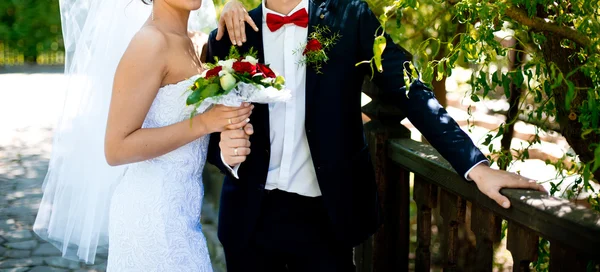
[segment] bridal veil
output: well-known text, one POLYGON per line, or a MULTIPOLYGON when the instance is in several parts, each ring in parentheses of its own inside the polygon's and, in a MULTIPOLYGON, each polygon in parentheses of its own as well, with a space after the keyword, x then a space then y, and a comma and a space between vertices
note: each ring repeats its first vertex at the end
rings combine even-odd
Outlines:
MULTIPOLYGON (((66 57, 65 61, 66 91, 63 110, 54 131, 53 146, 49 167, 43 186, 44 194, 34 226, 34 231, 42 238, 48 241, 62 251, 63 257, 87 263, 94 263, 97 252, 106 252, 108 245, 108 213, 113 189, 127 168, 126 166, 112 167, 107 164, 104 154, 104 139, 114 74, 121 57, 133 36, 150 16, 152 7, 144 4, 139 0, 60 0, 60 8, 66 57)), ((216 13, 212 0, 203 0, 201 8, 190 15, 189 28, 193 31, 201 31, 206 33, 216 27, 216 13)))

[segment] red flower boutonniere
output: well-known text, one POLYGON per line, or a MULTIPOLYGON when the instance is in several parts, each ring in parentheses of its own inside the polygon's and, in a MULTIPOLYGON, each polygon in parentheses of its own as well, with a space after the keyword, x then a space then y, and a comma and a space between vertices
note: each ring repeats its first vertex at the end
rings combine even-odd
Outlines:
POLYGON ((303 55, 305 55, 308 53, 315 52, 321 50, 322 50, 322 44, 316 39, 312 39, 310 40, 309 40, 304 50, 303 55))
POLYGON ((339 33, 334 33, 326 26, 315 26, 314 31, 310 33, 307 43, 300 49, 295 51, 297 52, 302 51, 303 57, 299 64, 304 64, 314 69, 316 73, 321 74, 322 64, 327 62, 329 59, 327 53, 335 44, 341 36, 339 33))

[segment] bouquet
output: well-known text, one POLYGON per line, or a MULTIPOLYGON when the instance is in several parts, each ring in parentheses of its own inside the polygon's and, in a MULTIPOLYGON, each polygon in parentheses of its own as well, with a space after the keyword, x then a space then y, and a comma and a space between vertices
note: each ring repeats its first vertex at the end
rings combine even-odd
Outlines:
POLYGON ((266 65, 258 62, 255 51, 251 49, 248 54, 241 56, 236 48, 232 46, 229 55, 226 60, 220 60, 216 59, 216 64, 208 65, 209 69, 202 74, 200 76, 188 90, 189 94, 186 101, 186 105, 195 107, 192 116, 197 113, 201 113, 208 109, 211 105, 218 104, 234 107, 239 107, 243 102, 260 103, 285 102, 291 98, 291 92, 285 88, 285 81, 282 76, 278 76, 266 65))

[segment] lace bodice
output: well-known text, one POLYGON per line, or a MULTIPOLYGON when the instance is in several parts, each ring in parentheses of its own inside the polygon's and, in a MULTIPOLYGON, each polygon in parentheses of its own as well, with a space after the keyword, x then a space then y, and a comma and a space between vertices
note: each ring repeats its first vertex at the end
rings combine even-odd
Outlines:
POLYGON ((197 75, 177 83, 167 85, 160 88, 150 108, 143 125, 144 128, 151 128, 167 126, 179 121, 189 118, 193 108, 184 106, 187 96, 186 91, 200 75, 197 75))
MULTIPOLYGON (((188 95, 187 90, 200 75, 197 75, 190 78, 174 84, 170 84, 160 88, 155 98, 143 123, 142 128, 152 128, 163 127, 189 119, 194 107, 185 106, 186 100, 188 95)), ((150 160, 151 162, 164 161, 169 161, 175 163, 192 164, 197 165, 200 158, 199 154, 201 145, 208 143, 204 137, 199 141, 195 141, 185 146, 159 157, 150 160)), ((203 168, 203 164, 199 168, 203 168)))

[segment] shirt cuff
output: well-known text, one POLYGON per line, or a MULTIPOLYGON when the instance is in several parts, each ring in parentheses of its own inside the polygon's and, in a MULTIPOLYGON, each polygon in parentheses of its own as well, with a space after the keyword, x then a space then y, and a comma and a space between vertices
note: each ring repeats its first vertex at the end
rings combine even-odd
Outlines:
POLYGON ((474 165, 467 171, 466 172, 464 176, 467 181, 472 181, 474 180, 469 177, 469 173, 477 166, 483 163, 486 163, 484 164, 489 165, 489 161, 487 160, 483 160, 479 162, 474 165))
POLYGON ((233 167, 233 168, 226 163, 223 156, 222 152, 220 153, 221 159, 222 161, 225 166, 233 176, 237 179, 239 179, 238 172, 239 168, 241 164, 239 164, 233 167))

